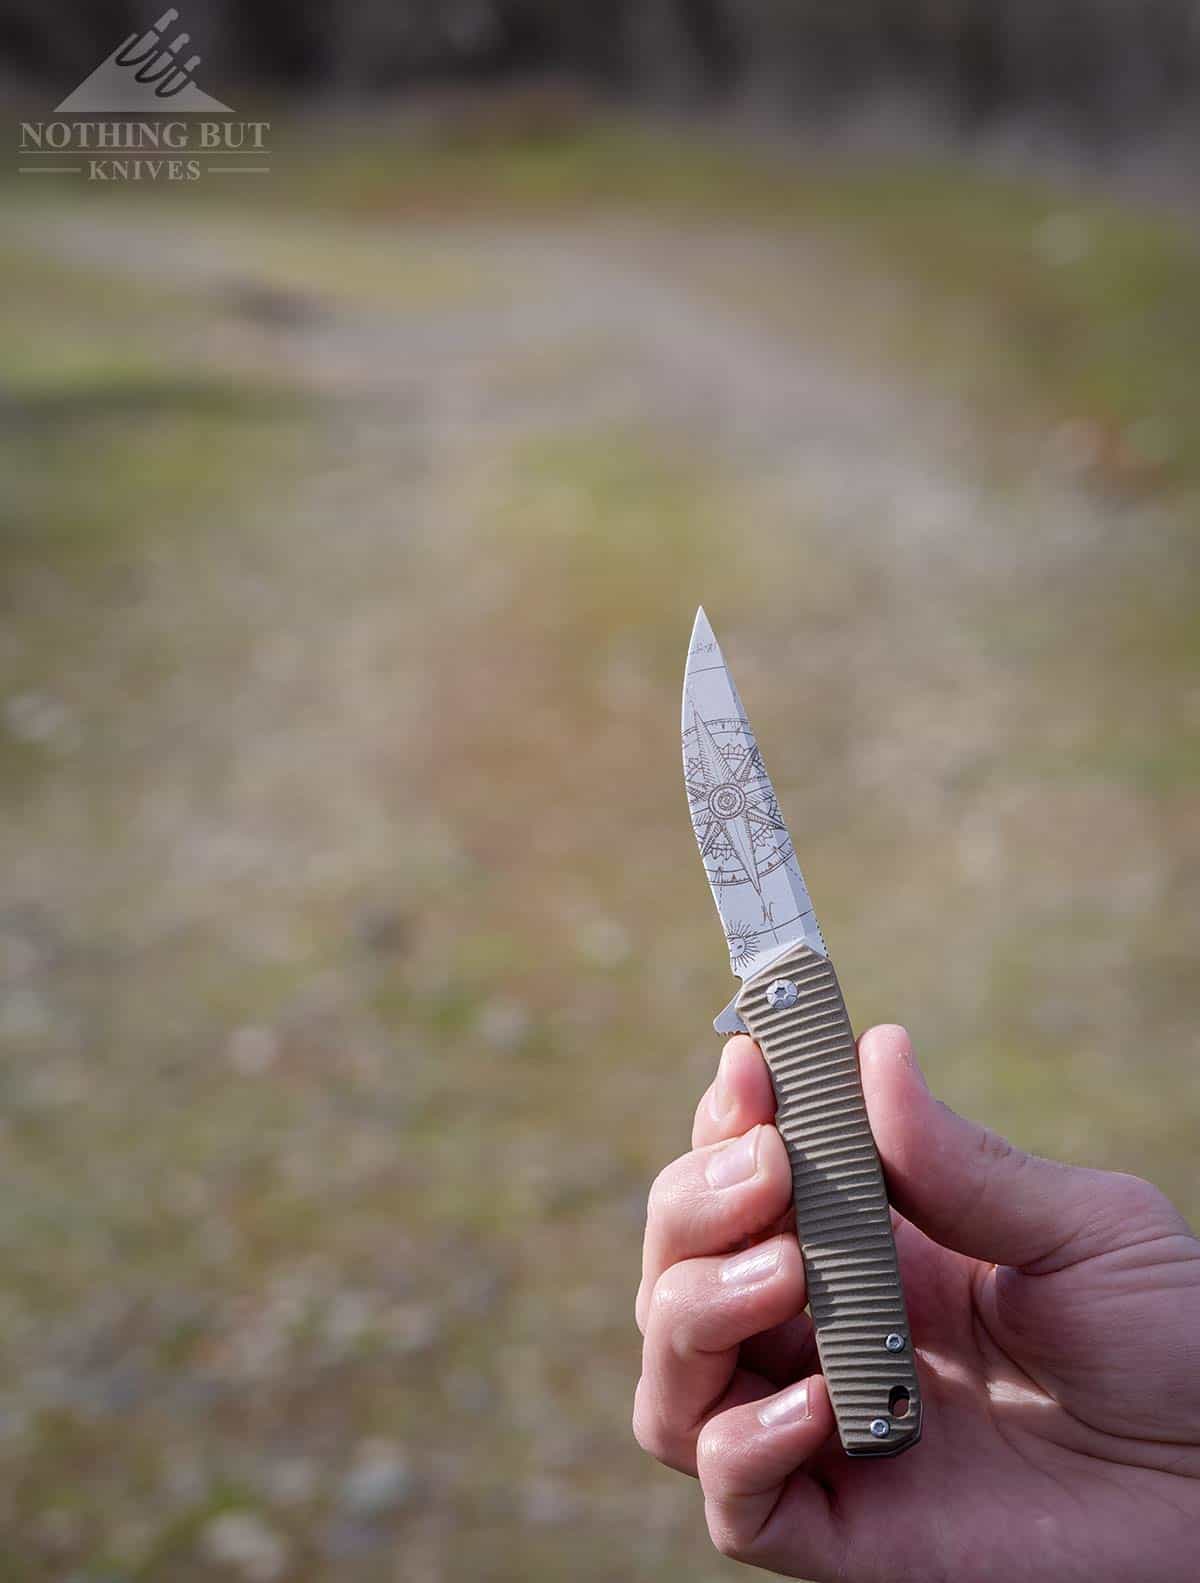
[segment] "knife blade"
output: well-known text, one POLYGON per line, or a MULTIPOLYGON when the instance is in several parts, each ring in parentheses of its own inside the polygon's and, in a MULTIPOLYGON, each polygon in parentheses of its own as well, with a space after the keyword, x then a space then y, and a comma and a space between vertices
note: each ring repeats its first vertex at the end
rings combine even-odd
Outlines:
POLYGON ((692 631, 684 677, 682 723, 684 777, 694 832, 727 942, 731 967, 743 985, 713 1024, 719 1033, 747 1032, 760 1044, 778 1101, 776 1119, 791 1164, 798 1239, 803 1254, 816 1342, 843 1448, 850 1457, 889 1457, 916 1445, 922 1426, 921 1396, 883 1177, 863 1098, 856 1046, 843 998, 792 843, 753 731, 703 607, 692 631))

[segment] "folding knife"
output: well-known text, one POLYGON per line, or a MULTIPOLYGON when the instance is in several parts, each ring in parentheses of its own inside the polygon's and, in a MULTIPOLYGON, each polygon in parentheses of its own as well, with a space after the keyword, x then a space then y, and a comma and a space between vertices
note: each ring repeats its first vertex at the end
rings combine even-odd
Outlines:
POLYGON ((713 1025, 722 1035, 747 1031, 758 1043, 769 1068, 777 1102, 776 1121, 791 1163, 798 1238, 803 1254, 816 1341, 843 1448, 852 1457, 895 1455, 917 1443, 921 1430, 921 1399, 883 1176, 865 1108, 854 1038, 837 978, 757 743, 705 612, 697 611, 684 678, 682 720, 684 776, 694 830, 741 989, 713 1025))

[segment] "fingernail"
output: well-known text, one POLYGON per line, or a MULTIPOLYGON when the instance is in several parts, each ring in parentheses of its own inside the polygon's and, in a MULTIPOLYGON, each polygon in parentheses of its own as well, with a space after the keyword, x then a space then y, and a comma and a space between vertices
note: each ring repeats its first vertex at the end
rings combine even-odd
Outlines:
POLYGON ((799 1422, 809 1417, 809 1384, 807 1380, 802 1380, 761 1404, 758 1414, 760 1423, 766 1427, 772 1427, 799 1422))
POLYGON ((769 1279, 779 1267, 783 1242, 778 1236, 768 1242, 732 1256, 724 1261, 720 1268, 720 1279, 724 1284, 743 1285, 752 1285, 769 1279))
POLYGON ((705 1172, 709 1184, 717 1188, 726 1188, 747 1180, 753 1176, 757 1168, 757 1153, 760 1129, 756 1127, 749 1132, 725 1143, 710 1154, 706 1163, 705 1172))
POLYGON ((727 1046, 720 1059, 713 1092, 713 1108, 716 1118, 720 1120, 730 1113, 732 1106, 732 1098, 727 1068, 727 1046))

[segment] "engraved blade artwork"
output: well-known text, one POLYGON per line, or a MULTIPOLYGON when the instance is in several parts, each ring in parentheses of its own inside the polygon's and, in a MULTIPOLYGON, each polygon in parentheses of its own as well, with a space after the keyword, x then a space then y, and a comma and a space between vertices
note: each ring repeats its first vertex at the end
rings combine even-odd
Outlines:
MULTIPOLYGON (((794 849, 752 730, 703 608, 697 612, 690 644, 683 686, 682 731, 684 778, 695 835, 726 938, 733 972, 744 980, 795 941, 803 940, 824 956, 826 950, 794 849)), ((733 1031, 726 1014, 717 1020, 718 1032, 733 1031)))

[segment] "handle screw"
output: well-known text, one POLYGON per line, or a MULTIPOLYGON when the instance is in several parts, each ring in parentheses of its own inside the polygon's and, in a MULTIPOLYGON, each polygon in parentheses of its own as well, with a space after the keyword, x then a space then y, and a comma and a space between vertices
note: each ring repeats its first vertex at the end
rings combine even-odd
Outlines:
POLYGON ((774 1009, 786 1009, 795 1005, 800 997, 798 987, 793 981, 785 979, 777 979, 768 986, 765 993, 766 1002, 774 1009))
POLYGON ((869 1429, 872 1436, 876 1438, 883 1438, 887 1436, 889 1432, 889 1425, 887 1420, 883 1418, 875 1418, 870 1422, 869 1429))
POLYGON ((887 1335, 884 1342, 885 1347, 889 1352, 896 1353, 904 1349, 904 1339, 902 1335, 893 1331, 887 1335))

